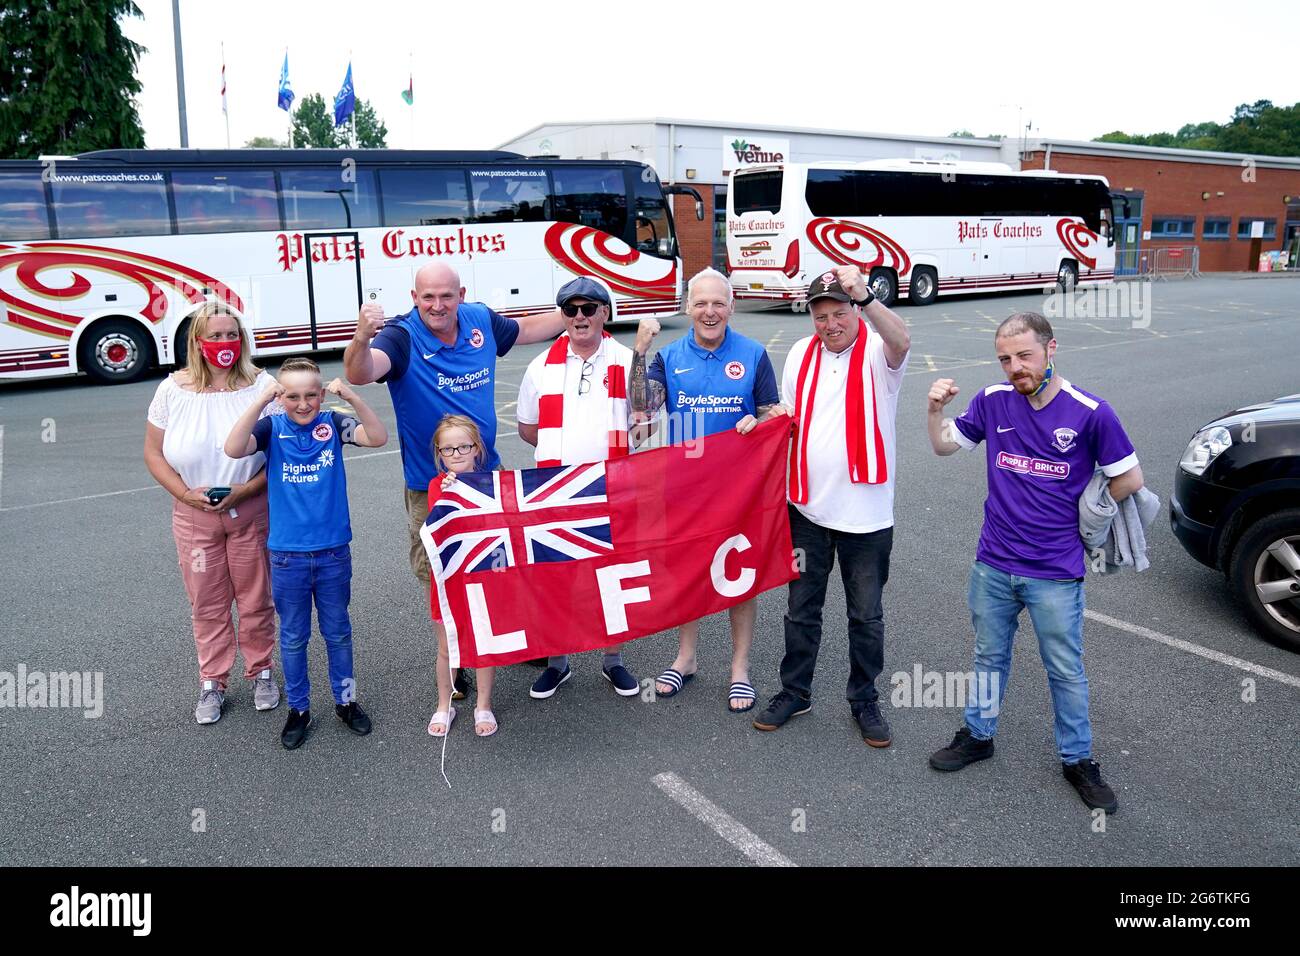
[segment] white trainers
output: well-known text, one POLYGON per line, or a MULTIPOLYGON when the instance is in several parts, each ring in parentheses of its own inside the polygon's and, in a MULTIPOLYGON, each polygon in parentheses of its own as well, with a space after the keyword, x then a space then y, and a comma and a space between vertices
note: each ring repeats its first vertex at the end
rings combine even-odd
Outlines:
POLYGON ((200 698, 195 710, 195 719, 200 724, 209 724, 217 722, 221 716, 225 698, 225 694, 216 682, 211 680, 202 681, 200 698))
POLYGON ((280 691, 273 677, 271 669, 265 669, 255 678, 254 700, 257 711, 267 711, 275 709, 280 702, 280 691))

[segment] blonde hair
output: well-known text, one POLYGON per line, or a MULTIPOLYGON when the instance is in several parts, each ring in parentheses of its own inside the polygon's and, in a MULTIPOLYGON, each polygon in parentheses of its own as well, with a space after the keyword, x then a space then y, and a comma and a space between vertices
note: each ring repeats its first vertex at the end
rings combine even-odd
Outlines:
POLYGON ((252 363, 250 354, 252 350, 248 332, 236 315, 223 305, 216 302, 208 302, 192 315, 189 325, 187 340, 187 369, 190 381, 196 391, 202 391, 212 385, 212 375, 199 341, 207 337, 210 319, 220 316, 229 317, 235 321, 239 334, 241 346, 239 358, 231 370, 229 384, 232 388, 242 388, 253 384, 259 371, 252 363))
POLYGON ((302 372, 313 373, 320 379, 321 371, 319 365, 309 358, 305 357, 292 357, 287 359, 281 364, 278 374, 282 376, 286 373, 302 372))
POLYGON ((431 446, 436 468, 439 473, 448 471, 438 450, 439 436, 453 428, 462 428, 470 437, 472 442, 477 445, 478 450, 474 457, 473 470, 480 470, 486 459, 486 452, 479 427, 473 420, 465 416, 456 414, 446 414, 440 420, 433 435, 431 446))

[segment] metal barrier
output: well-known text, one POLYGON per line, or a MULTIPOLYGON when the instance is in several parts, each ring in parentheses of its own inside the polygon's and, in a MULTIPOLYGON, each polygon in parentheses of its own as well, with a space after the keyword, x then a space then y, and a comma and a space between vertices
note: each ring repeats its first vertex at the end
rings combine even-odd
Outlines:
POLYGON ((1135 249, 1118 250, 1116 254, 1115 277, 1126 277, 1152 279, 1169 279, 1199 276, 1199 246, 1165 246, 1135 249))

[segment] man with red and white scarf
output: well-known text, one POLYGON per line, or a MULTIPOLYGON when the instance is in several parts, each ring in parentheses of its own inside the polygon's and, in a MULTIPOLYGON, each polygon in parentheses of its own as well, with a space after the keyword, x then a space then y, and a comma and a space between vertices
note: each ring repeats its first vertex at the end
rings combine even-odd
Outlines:
MULTIPOLYGON (((563 285, 555 297, 567 330, 545 351, 531 361, 521 383, 517 407, 518 432, 522 439, 535 447, 536 467, 551 467, 606 460, 630 453, 628 430, 630 413, 627 385, 633 350, 615 341, 603 328, 612 313, 607 288, 589 277, 579 277, 563 285)), ((623 664, 620 644, 605 649, 602 673, 620 696, 636 696, 640 683, 623 664)), ((550 698, 571 675, 567 656, 552 657, 529 691, 534 699, 550 698)))
POLYGON ((788 492, 791 536, 801 575, 789 585, 788 609, 784 621, 786 650, 780 669, 782 689, 754 721, 756 729, 770 731, 810 709, 813 676, 822 633, 822 615, 828 579, 838 553, 847 606, 850 665, 847 699, 867 745, 886 748, 892 742, 888 723, 880 712, 875 682, 883 668, 884 638, 882 592, 887 579, 893 534, 893 492, 895 473, 895 423, 898 399, 910 347, 910 336, 903 321, 874 297, 858 267, 841 266, 814 279, 807 297, 815 334, 794 344, 786 360, 782 378, 782 402, 793 409, 796 424, 791 450, 788 492))

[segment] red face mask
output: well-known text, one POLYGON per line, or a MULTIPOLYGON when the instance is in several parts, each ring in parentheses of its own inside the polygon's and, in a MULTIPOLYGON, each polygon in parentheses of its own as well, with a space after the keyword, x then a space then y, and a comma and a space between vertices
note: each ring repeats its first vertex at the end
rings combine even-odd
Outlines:
POLYGON ((225 342, 220 341, 200 340, 200 344, 205 358, 210 364, 223 369, 228 369, 234 366, 240 356, 242 344, 240 340, 225 342))

